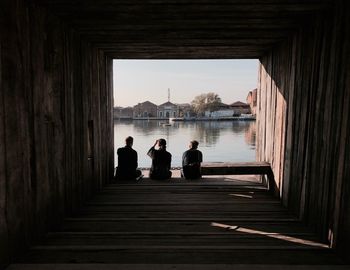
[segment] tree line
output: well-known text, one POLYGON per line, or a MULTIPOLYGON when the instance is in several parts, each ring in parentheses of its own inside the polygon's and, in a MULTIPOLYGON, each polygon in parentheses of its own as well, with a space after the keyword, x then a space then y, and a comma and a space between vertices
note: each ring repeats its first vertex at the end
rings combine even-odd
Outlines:
POLYGON ((208 92, 210 93, 204 93, 195 97, 191 103, 191 105, 194 111, 198 114, 203 114, 206 110, 214 111, 218 109, 222 103, 221 99, 218 94, 217 94, 213 92, 208 92))

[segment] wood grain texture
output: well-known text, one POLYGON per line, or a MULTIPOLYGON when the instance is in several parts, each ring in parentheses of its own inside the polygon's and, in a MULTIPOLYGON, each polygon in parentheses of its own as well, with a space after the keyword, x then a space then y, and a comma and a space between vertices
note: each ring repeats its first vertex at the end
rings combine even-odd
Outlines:
MULTIPOLYGON (((9 237, 6 217, 7 201, 7 190, 6 185, 7 187, 6 168, 6 157, 5 124, 4 96, 2 91, 0 91, 0 254, 3 254, 0 257, 0 268, 1 268, 8 264, 10 260, 9 261, 8 247, 9 243, 8 237, 9 237)), ((2 84, 2 66, 0 60, 0 85, 2 84)), ((1 51, 2 41, 0 37, 0 59, 2 58, 1 51)))
POLYGON ((72 27, 81 33, 83 37, 112 57, 120 59, 124 58, 143 59, 155 58, 162 59, 193 59, 220 58, 224 59, 241 58, 258 58, 274 47, 302 25, 310 20, 313 15, 331 8, 333 3, 329 0, 309 0, 305 1, 293 0, 273 1, 269 0, 253 1, 180 1, 165 0, 155 1, 105 1, 97 3, 93 1, 79 1, 75 2, 58 0, 48 1, 36 0, 36 2, 45 7, 64 21, 68 22, 72 27))
POLYGON ((318 232, 324 240, 329 240, 333 246, 343 253, 348 252, 350 236, 348 228, 350 224, 348 219, 349 205, 344 204, 349 196, 349 168, 346 162, 349 158, 349 146, 348 139, 350 127, 349 123, 350 105, 349 95, 350 89, 348 82, 349 72, 349 42, 350 38, 349 21, 346 11, 350 5, 345 1, 337 1, 336 9, 324 16, 316 17, 312 25, 302 28, 291 38, 265 56, 261 58, 259 92, 258 135, 258 152, 259 160, 271 163, 283 202, 318 232))
POLYGON ((263 182, 267 187, 269 191, 279 197, 277 184, 276 186, 274 175, 271 168, 270 164, 266 162, 246 162, 240 163, 220 162, 207 163, 202 163, 201 168, 201 174, 204 175, 260 175, 263 182))
POLYGON ((110 84, 100 82, 108 78, 97 74, 105 74, 108 60, 102 52, 83 41, 77 33, 71 30, 54 16, 48 14, 45 8, 19 1, 2 1, 1 5, 0 80, 1 95, 0 100, 1 107, 0 118, 0 243, 0 263, 5 264, 18 252, 29 246, 31 242, 41 236, 50 228, 59 227, 65 215, 75 212, 82 203, 104 184, 108 181, 113 170, 110 162, 111 152, 105 142, 112 139, 105 139, 112 134, 110 122, 112 114, 111 102, 112 98, 110 84), (95 115, 94 156, 96 163, 91 170, 87 169, 89 165, 87 154, 87 122, 95 115), (88 63, 83 60, 94 56, 94 60, 88 63), (95 83, 84 85, 82 80, 95 83), (98 130, 104 130, 103 139, 98 130))
MULTIPOLYGON (((350 233, 349 184, 349 129, 349 32, 348 3, 344 0, 277 0, 187 1, 183 0, 113 1, 23 0, 5 0, 0 3, 1 34, 0 39, 0 178, 0 237, 1 263, 9 261, 15 253, 27 247, 50 228, 58 228, 64 215, 73 216, 96 191, 109 181, 113 172, 113 132, 112 106, 113 70, 111 58, 129 59, 205 59, 260 58, 259 81, 258 151, 260 160, 269 162, 273 169, 276 184, 285 205, 313 228, 324 241, 328 240, 345 254, 349 253, 350 233)), ((122 230, 136 225, 141 212, 131 211, 126 219, 120 218, 121 208, 110 206, 98 212, 95 218, 81 220, 84 228, 108 229, 115 226, 122 230), (106 222, 99 220, 106 212, 111 215, 106 222)), ((159 228, 177 222, 178 216, 159 225, 166 210, 165 205, 163 211, 150 211, 149 220, 143 224, 148 231, 153 226, 159 228)), ((193 213, 193 227, 200 229, 208 213, 197 208, 185 213, 187 219, 193 213)), ((157 188, 165 197, 173 194, 165 186, 154 184, 141 188, 142 198, 151 202, 145 194, 157 188)), ((200 185, 177 187, 184 201, 191 197, 202 203, 191 191, 200 185)), ((100 258, 107 259, 115 255, 122 260, 123 256, 118 254, 121 247, 116 245, 100 258)), ((232 257, 232 250, 221 247, 216 260, 232 257)), ((284 214, 279 217, 270 213, 269 221, 292 222, 284 214)), ((181 247, 175 257, 165 251, 164 258, 170 260, 186 254, 181 247)), ((129 192, 135 187, 108 187, 104 192, 114 192, 116 188, 129 192)), ((153 253, 146 248, 141 254, 140 260, 148 258, 153 253)), ((80 222, 68 221, 65 226, 79 229, 80 222)), ((199 190, 201 194, 218 194, 212 188, 199 190)), ((199 261, 212 252, 211 248, 203 247, 209 252, 193 258, 199 261)), ((238 252, 237 257, 248 259, 253 255, 249 252, 242 255, 238 252)), ((281 258, 294 259, 290 254, 280 252, 281 258)), ((61 258, 68 258, 71 253, 65 249, 61 258)), ((321 256, 316 253, 309 257, 312 262, 321 256)), ((55 253, 48 250, 46 255, 53 260, 55 253)), ((228 211, 223 213, 222 220, 230 216, 228 211)), ((180 209, 173 207, 170 213, 175 214, 180 209)), ((242 213, 237 222, 247 218, 242 213)), ((261 252, 261 259, 269 254, 261 252)), ((92 213, 100 207, 95 205, 92 213)))
POLYGON ((237 178, 229 183, 223 178, 217 177, 191 181, 176 178, 166 181, 156 181, 146 178, 139 182, 126 181, 108 185, 97 194, 72 218, 67 218, 61 230, 51 232, 16 261, 23 263, 43 263, 52 264, 73 262, 78 263, 114 263, 118 264, 129 263, 145 264, 156 263, 168 264, 179 263, 188 264, 199 263, 204 264, 223 263, 232 265, 245 264, 253 265, 263 263, 269 256, 269 264, 317 265, 330 264, 335 265, 343 263, 328 247, 319 241, 316 235, 283 207, 278 199, 271 196, 259 181, 247 181, 237 178))

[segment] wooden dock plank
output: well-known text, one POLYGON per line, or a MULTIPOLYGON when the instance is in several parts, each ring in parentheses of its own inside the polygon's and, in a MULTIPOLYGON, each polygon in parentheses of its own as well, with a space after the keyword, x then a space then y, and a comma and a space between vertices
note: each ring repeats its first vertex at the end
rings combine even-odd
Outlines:
POLYGON ((166 264, 170 262, 174 262, 184 264, 193 264, 197 263, 208 264, 220 263, 231 264, 266 264, 267 260, 271 264, 309 264, 313 265, 332 264, 340 264, 342 263, 333 253, 326 250, 284 249, 277 247, 274 249, 268 249, 265 247, 258 249, 253 249, 249 246, 246 250, 242 248, 233 250, 229 248, 225 249, 208 249, 202 250, 191 247, 190 249, 161 249, 160 247, 156 249, 143 249, 137 250, 124 247, 119 249, 111 250, 102 249, 98 250, 81 250, 77 249, 65 250, 32 250, 24 257, 17 262, 26 263, 117 263, 121 264, 126 263, 143 263, 147 264, 152 263, 166 264))
POLYGON ((25 263, 138 263, 142 264, 157 263, 199 263, 256 264, 265 262, 268 255, 270 264, 306 264, 341 263, 326 244, 319 242, 315 234, 301 223, 283 207, 278 199, 274 198, 258 180, 250 184, 244 183, 228 185, 223 177, 216 179, 203 179, 195 183, 178 180, 162 182, 152 181, 146 178, 141 182, 115 183, 107 187, 83 206, 74 217, 66 218, 62 229, 50 233, 40 242, 33 246, 25 256, 18 258, 18 262, 25 263))
POLYGON ((269 163, 263 162, 250 162, 240 163, 220 162, 213 162, 209 163, 202 163, 201 170, 203 175, 249 175, 256 174, 258 175, 263 174, 267 174, 271 172, 271 168, 269 163))

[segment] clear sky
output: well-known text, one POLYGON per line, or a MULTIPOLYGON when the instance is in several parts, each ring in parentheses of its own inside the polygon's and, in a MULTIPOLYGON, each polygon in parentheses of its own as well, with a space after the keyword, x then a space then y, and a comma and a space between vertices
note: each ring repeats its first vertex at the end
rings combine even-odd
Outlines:
POLYGON ((246 102, 246 98, 249 91, 257 87, 258 64, 258 60, 114 60, 114 105, 124 107, 129 106, 133 106, 140 102, 148 100, 158 105, 167 101, 168 93, 168 88, 170 88, 171 97, 170 101, 174 103, 190 103, 194 97, 203 93, 212 92, 218 93, 224 103, 230 104, 236 101, 246 102))

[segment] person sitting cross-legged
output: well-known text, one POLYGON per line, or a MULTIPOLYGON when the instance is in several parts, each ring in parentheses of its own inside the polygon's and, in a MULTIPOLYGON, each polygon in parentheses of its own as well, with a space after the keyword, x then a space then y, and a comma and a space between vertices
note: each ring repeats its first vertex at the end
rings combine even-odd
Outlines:
POLYGON ((133 137, 129 136, 125 139, 125 147, 118 148, 117 152, 118 158, 118 167, 116 168, 115 179, 120 180, 140 180, 143 176, 141 170, 137 169, 138 164, 138 160, 137 153, 133 148, 132 150, 133 142, 133 137))
POLYGON ((150 178, 153 179, 159 180, 163 180, 171 178, 172 174, 170 170, 171 166, 171 161, 172 155, 167 151, 166 150, 166 140, 164 139, 160 139, 155 142, 155 143, 150 149, 147 154, 152 160, 152 164, 149 175, 150 178), (159 150, 155 149, 156 144, 157 146, 158 144, 159 150))
POLYGON ((187 179, 196 179, 201 178, 201 172, 202 152, 198 150, 197 149, 199 144, 198 141, 194 140, 192 142, 191 140, 189 147, 190 149, 184 152, 183 154, 182 161, 182 165, 181 176, 187 179))

